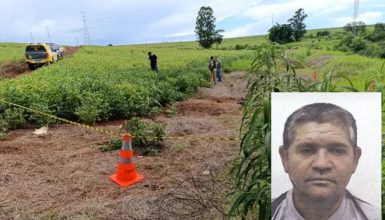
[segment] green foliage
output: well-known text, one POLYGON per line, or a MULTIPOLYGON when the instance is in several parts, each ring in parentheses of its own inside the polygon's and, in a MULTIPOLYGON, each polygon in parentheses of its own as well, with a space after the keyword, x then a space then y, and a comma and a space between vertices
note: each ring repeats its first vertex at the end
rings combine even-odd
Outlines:
POLYGON ((254 213, 258 213, 258 219, 270 219, 271 213, 271 209, 270 205, 271 201, 270 189, 271 175, 271 135, 270 100, 271 92, 300 91, 304 90, 303 82, 295 73, 285 56, 283 48, 276 44, 270 44, 266 43, 257 48, 256 55, 251 66, 251 74, 247 86, 247 93, 243 111, 243 116, 241 128, 241 150, 238 159, 232 169, 232 173, 235 181, 236 191, 234 192, 235 200, 230 211, 230 216, 241 215, 242 219, 249 219, 254 213))
POLYGON ((304 11, 304 9, 300 8, 295 13, 292 18, 291 17, 288 21, 293 31, 295 41, 298 41, 305 35, 306 31, 306 26, 303 21, 307 16, 307 15, 304 11))
POLYGON ((8 130, 8 126, 9 128, 8 122, 2 117, 0 117, 0 140, 6 139, 7 136, 6 133, 8 130))
POLYGON ((316 36, 319 37, 326 36, 330 36, 330 31, 326 30, 322 31, 317 31, 317 32, 316 36))
POLYGON ((295 41, 294 32, 290 25, 289 24, 285 24, 281 25, 277 23, 276 25, 269 29, 269 33, 268 38, 273 42, 279 43, 282 44, 295 41))
POLYGON ((168 117, 172 118, 176 116, 177 112, 177 109, 175 103, 174 103, 169 107, 170 108, 166 110, 166 112, 168 116, 168 117))
POLYGON ((367 35, 366 39, 367 39, 374 42, 384 41, 385 39, 385 24, 383 23, 378 23, 376 24, 375 24, 373 32, 367 35))
POLYGON ((211 48, 214 43, 219 44, 221 44, 223 36, 223 35, 220 34, 225 31, 223 30, 215 30, 216 25, 215 24, 215 20, 216 20, 213 14, 214 13, 212 8, 208 6, 207 7, 203 6, 202 6, 199 11, 196 19, 196 23, 195 32, 198 38, 197 42, 201 45, 200 46, 206 49, 211 48))
POLYGON ((164 129, 161 124, 154 123, 150 124, 143 121, 136 117, 129 120, 125 127, 125 130, 130 133, 133 137, 133 146, 137 148, 144 154, 155 155, 159 150, 159 149, 163 147, 163 143, 162 142, 165 135, 164 129))
POLYGON ((354 52, 358 52, 367 48, 367 41, 359 37, 357 37, 353 39, 351 44, 350 46, 353 51, 354 52))
MULTIPOLYGON (((45 126, 50 124, 54 124, 56 121, 53 119, 44 115, 39 114, 35 112, 34 112, 30 114, 30 116, 26 119, 29 121, 36 124, 36 125, 40 127, 45 126)), ((32 103, 30 107, 38 111, 50 114, 52 113, 47 103, 42 102, 38 102, 36 103, 32 103)))
POLYGON ((364 22, 360 21, 356 22, 352 22, 348 23, 343 27, 344 31, 350 33, 354 35, 357 34, 362 34, 366 32, 366 24, 364 22))
MULTIPOLYGON (((157 54, 161 59, 162 70, 157 73, 150 71, 147 56, 148 46, 141 45, 104 47, 95 47, 87 46, 83 47, 74 55, 50 66, 41 68, 31 73, 25 74, 17 78, 0 81, 0 98, 4 100, 70 120, 93 124, 97 122, 116 118, 123 119, 134 117, 147 117, 158 113, 162 107, 170 103, 183 100, 195 93, 200 86, 209 86, 209 76, 206 63, 207 52, 203 50, 197 50, 197 44, 192 42, 185 45, 174 44, 150 45, 157 48, 157 54)), ((248 64, 244 61, 250 58, 251 51, 244 51, 220 50, 217 54, 222 57, 226 68, 247 69, 248 64), (233 66, 233 62, 238 62, 233 66)), ((34 112, 26 111, 22 114, 25 121, 39 126, 54 123, 52 119, 34 112)), ((4 105, 0 111, 0 117, 4 117, 4 110, 12 106, 4 105)), ((9 125, 13 128, 21 126, 13 126, 9 125)))
MULTIPOLYGON (((24 125, 26 121, 24 118, 24 109, 17 108, 11 107, 13 108, 7 108, 3 113, 3 117, 2 117, 5 122, 1 123, 3 124, 3 126, 7 125, 9 129, 22 128, 24 125)), ((1 119, 1 115, 0 117, 1 119)))
MULTIPOLYGON (((256 56, 252 64, 251 73, 247 88, 247 93, 244 105, 241 132, 242 138, 239 156, 232 169, 232 173, 235 181, 234 201, 230 210, 230 216, 239 216, 243 219, 271 219, 271 199, 270 195, 271 167, 271 163, 270 159, 271 151, 270 141, 271 135, 270 130, 271 126, 270 121, 270 96, 271 92, 344 92, 349 91, 358 92, 357 88, 349 77, 341 75, 335 76, 330 72, 322 75, 320 81, 307 81, 296 75, 295 71, 290 65, 282 48, 275 44, 263 44, 256 50, 256 56)), ((379 71, 374 71, 370 78, 368 74, 365 91, 382 91, 385 71, 385 61, 379 71)))
MULTIPOLYGON (((92 125, 94 125, 97 120, 98 122, 101 118, 99 117, 104 113, 103 115, 106 115, 106 114, 109 110, 108 102, 107 104, 101 97, 101 96, 95 93, 86 92, 80 95, 80 97, 81 105, 75 110, 75 114, 78 115, 81 120, 86 123, 92 125)), ((104 116, 106 118, 107 120, 107 116, 104 116)))
POLYGON ((121 139, 113 138, 106 144, 100 145, 98 148, 102 151, 104 152, 109 151, 117 150, 121 149, 122 144, 122 140, 121 139))
POLYGON ((368 45, 366 40, 361 37, 354 37, 353 35, 349 35, 343 39, 339 44, 337 48, 338 48, 342 51, 346 52, 347 51, 351 51, 355 53, 357 53, 361 51, 362 50, 366 49, 368 45))
POLYGON ((0 43, 0 63, 2 63, 5 61, 15 61, 22 60, 24 59, 24 55, 25 49, 26 44, 18 43, 0 43))

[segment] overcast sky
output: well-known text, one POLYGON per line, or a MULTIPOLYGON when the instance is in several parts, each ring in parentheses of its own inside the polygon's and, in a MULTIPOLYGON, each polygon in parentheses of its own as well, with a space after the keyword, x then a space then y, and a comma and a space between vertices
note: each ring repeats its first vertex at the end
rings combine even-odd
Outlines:
MULTIPOLYGON (((68 45, 84 44, 84 25, 82 13, 84 12, 89 35, 92 44, 101 45, 113 44, 118 45, 159 42, 183 41, 196 40, 194 31, 196 18, 201 6, 209 6, 213 8, 216 21, 216 28, 225 30, 224 37, 234 37, 266 34, 273 23, 286 23, 293 15, 297 9, 302 8, 309 15, 305 20, 308 29, 324 28, 342 26, 351 21, 353 16, 354 0, 225 0, 111 0, 0 0, 0 42, 32 42, 45 42, 50 41, 68 45)), ((360 0, 358 14, 358 20, 364 21, 366 24, 385 23, 385 0, 360 0)))

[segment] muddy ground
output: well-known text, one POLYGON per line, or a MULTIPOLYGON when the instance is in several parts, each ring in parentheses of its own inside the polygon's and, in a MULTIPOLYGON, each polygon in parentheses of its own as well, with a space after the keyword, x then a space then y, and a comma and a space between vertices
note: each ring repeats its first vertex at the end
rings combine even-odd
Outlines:
MULTIPOLYGON (((112 138, 104 134, 72 125, 64 124, 48 128, 48 133, 44 135, 34 135, 34 129, 22 129, 11 131, 7 140, 0 141, 0 219, 226 219, 225 211, 229 204, 227 194, 231 189, 228 172, 239 150, 239 142, 201 140, 200 137, 237 137, 242 113, 240 103, 244 96, 245 74, 239 71, 224 75, 224 83, 220 83, 210 88, 200 88, 198 93, 188 100, 176 104, 176 116, 170 117, 166 114, 160 114, 152 120, 164 125, 167 136, 195 138, 187 140, 166 139, 164 149, 155 156, 136 156, 134 160, 137 166, 137 171, 145 177, 143 181, 126 188, 121 188, 107 178, 116 172, 119 151, 103 152, 98 148, 112 138)), ((123 123, 123 119, 97 125, 106 129, 117 130, 123 123)))

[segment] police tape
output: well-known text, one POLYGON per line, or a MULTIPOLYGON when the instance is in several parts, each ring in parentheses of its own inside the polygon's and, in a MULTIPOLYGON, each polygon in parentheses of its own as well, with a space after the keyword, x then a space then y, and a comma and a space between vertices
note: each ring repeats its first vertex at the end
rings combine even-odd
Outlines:
POLYGON ((120 133, 114 132, 101 128, 84 124, 83 124, 58 117, 54 115, 44 112, 34 109, 17 104, 13 103, 3 100, 0 99, 1 102, 30 111, 44 116, 52 118, 56 120, 60 121, 74 125, 84 128, 93 130, 113 136, 120 137, 121 137, 120 133))
MULTIPOLYGON (((34 109, 17 104, 0 99, 0 102, 30 111, 50 118, 70 124, 78 126, 83 128, 92 130, 109 135, 114 137, 118 137, 118 138, 122 137, 125 132, 117 131, 112 131, 102 128, 94 126, 87 125, 72 121, 44 112, 34 109)), ((237 142, 241 140, 239 138, 229 137, 222 137, 224 138, 218 137, 190 137, 164 136, 162 137, 148 137, 146 138, 150 140, 163 139, 186 140, 199 140, 220 141, 237 142)), ((135 138, 134 136, 131 137, 135 138)))

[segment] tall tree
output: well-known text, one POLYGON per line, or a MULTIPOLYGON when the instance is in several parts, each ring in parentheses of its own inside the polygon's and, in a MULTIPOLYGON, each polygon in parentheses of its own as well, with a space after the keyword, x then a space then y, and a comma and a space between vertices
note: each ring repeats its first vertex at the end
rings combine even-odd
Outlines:
POLYGON ((307 15, 304 11, 304 9, 300 8, 295 13, 292 18, 291 17, 288 21, 294 32, 294 37, 295 41, 297 41, 301 39, 304 35, 306 32, 306 26, 304 22, 303 22, 307 15))
POLYGON ((215 20, 216 20, 213 14, 214 13, 212 8, 208 6, 207 7, 203 6, 202 6, 199 11, 196 19, 196 23, 195 32, 198 38, 198 40, 197 40, 201 46, 202 47, 208 49, 206 48, 211 48, 214 43, 220 44, 223 36, 219 34, 224 31, 222 30, 215 30, 215 20))
POLYGON ((271 41, 274 42, 282 44, 295 41, 294 40, 294 32, 292 28, 289 24, 283 24, 281 25, 277 23, 276 25, 269 29, 269 34, 268 36, 271 41))

